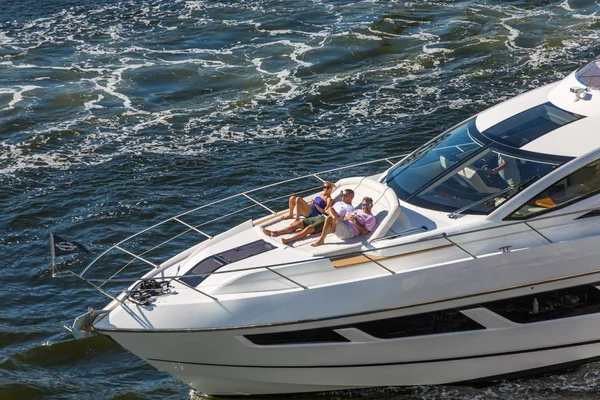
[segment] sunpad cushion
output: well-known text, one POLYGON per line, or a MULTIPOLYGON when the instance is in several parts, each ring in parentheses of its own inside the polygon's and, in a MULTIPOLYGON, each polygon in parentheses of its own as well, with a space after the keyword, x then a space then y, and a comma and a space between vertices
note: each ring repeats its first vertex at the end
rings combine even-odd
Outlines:
MULTIPOLYGON (((301 240, 291 245, 295 248, 304 250, 315 256, 338 254, 359 250, 363 245, 375 239, 385 235, 401 212, 399 201, 393 189, 370 178, 363 177, 343 178, 335 183, 336 189, 333 196, 336 201, 340 201, 342 190, 351 189, 356 193, 352 203, 355 207, 360 204, 363 198, 367 196, 373 199, 372 213, 377 218, 377 223, 373 232, 367 235, 361 236, 346 240, 342 240, 330 233, 325 240, 325 244, 315 248, 309 245, 316 241, 316 236, 301 240)), ((276 219, 257 226, 258 230, 269 225, 269 229, 280 229, 279 224, 287 226, 289 221, 280 222, 276 219)), ((273 242, 280 242, 280 238, 273 242)))

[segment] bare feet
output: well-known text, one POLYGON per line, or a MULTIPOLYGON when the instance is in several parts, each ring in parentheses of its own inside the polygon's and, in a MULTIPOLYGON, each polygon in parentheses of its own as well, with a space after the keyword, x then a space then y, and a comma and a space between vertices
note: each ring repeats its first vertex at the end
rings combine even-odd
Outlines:
POLYGON ((318 241, 310 245, 313 247, 317 247, 324 244, 324 241, 318 240, 318 241))
POLYGON ((289 215, 284 215, 279 218, 282 220, 284 220, 289 219, 293 217, 293 215, 291 215, 287 214, 289 215))
POLYGON ((263 232, 264 234, 271 237, 277 237, 278 235, 276 231, 272 231, 265 228, 264 227, 263 232))
POLYGON ((287 244, 291 242, 291 240, 290 239, 282 238, 282 244, 286 245, 287 244))

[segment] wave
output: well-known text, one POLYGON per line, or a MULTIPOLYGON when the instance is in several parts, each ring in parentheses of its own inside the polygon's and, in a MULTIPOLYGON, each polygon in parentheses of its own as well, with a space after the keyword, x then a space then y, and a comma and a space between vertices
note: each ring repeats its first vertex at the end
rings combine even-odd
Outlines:
MULTIPOLYGON (((347 12, 316 1, 312 11, 320 14, 314 22, 295 19, 291 9, 274 10, 285 16, 276 25, 266 17, 277 15, 259 5, 241 2, 242 13, 230 19, 218 18, 221 11, 230 9, 229 5, 202 1, 165 3, 147 0, 139 4, 127 3, 96 7, 66 9, 21 25, 7 24, 2 31, 1 40, 23 51, 19 59, 3 54, 2 64, 33 84, 9 86, 0 91, 0 120, 11 123, 11 113, 39 109, 49 114, 55 113, 54 94, 61 90, 76 98, 63 121, 34 126, 19 135, 33 139, 48 132, 78 131, 100 147, 112 138, 128 145, 115 147, 120 151, 111 155, 90 155, 87 147, 65 148, 66 153, 29 154, 26 141, 18 144, 7 141, 0 174, 11 174, 31 168, 68 168, 75 164, 94 165, 128 152, 183 152, 190 155, 204 153, 212 143, 282 137, 281 130, 273 126, 247 130, 220 121, 235 118, 239 127, 249 124, 244 115, 272 115, 273 106, 290 109, 306 103, 325 105, 325 110, 312 108, 316 115, 307 125, 298 124, 300 131, 332 115, 327 102, 347 102, 333 110, 341 117, 356 118, 386 117, 398 119, 466 105, 483 107, 507 96, 490 90, 483 101, 472 84, 470 90, 461 89, 461 98, 450 97, 447 82, 462 83, 499 72, 505 75, 524 74, 523 68, 545 71, 545 81, 559 77, 572 67, 554 68, 552 61, 586 53, 598 35, 592 31, 581 31, 596 13, 566 3, 537 7, 495 4, 468 5, 464 16, 462 5, 447 4, 435 9, 425 3, 412 8, 411 12, 397 12, 390 6, 380 4, 384 17, 372 13, 366 18, 357 18, 350 12, 360 9, 360 4, 352 4, 347 12), (178 40, 194 26, 217 28, 220 24, 253 33, 250 39, 241 40, 226 30, 217 34, 217 46, 199 47, 201 40, 178 40), (532 42, 540 31, 557 38, 553 45, 532 42), (151 81, 159 74, 173 74, 173 81, 159 85, 151 81), (159 142, 173 140, 182 131, 197 137, 163 145, 159 142), (152 27, 149 40, 133 44, 147 26, 152 27), (143 132, 159 136, 162 140, 137 140, 143 132), (51 63, 43 63, 55 52, 47 45, 51 43, 59 56, 51 63), (158 38, 163 33, 157 22, 171 30, 166 39, 158 38), (184 124, 173 123, 174 115, 187 120, 184 124), (195 84, 205 88, 195 93, 188 91, 195 84), (32 83, 41 80, 57 82, 41 86, 32 83), (464 61, 470 59, 484 61, 483 66, 464 61), (547 32, 556 26, 566 33, 547 32), (51 71, 65 71, 69 75, 56 75, 51 71), (403 85, 413 86, 415 91, 404 90, 403 85), (185 23, 170 27, 172 20, 185 23), (189 150, 199 143, 202 150, 189 150)), ((273 118, 271 124, 283 124, 284 118, 273 118)), ((351 123, 338 132, 350 132, 351 123)), ((535 78, 526 87, 541 83, 535 78)))

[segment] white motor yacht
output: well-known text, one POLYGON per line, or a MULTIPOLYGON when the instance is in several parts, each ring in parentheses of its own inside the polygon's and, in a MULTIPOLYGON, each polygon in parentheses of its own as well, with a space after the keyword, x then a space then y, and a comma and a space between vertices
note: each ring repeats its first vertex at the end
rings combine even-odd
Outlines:
MULTIPOLYGON (((223 204, 220 200, 166 220, 109 248, 80 273, 64 272, 85 280, 112 300, 101 310, 88 310, 70 328, 77 337, 100 332, 156 368, 169 373, 200 392, 211 395, 254 395, 298 393, 391 386, 463 383, 511 378, 586 363, 600 358, 600 78, 600 59, 595 60, 558 82, 535 89, 493 107, 449 129, 405 157, 376 160, 388 166, 366 176, 344 176, 357 168, 328 171, 227 197, 227 202, 250 202, 248 208, 226 206, 232 214, 213 210, 223 204), (264 233, 289 226, 288 211, 260 195, 277 187, 313 181, 301 196, 311 200, 330 174, 337 173, 335 198, 348 188, 354 190, 354 207, 366 196, 371 197, 377 224, 368 234, 344 240, 330 232, 322 246, 312 247, 316 234, 284 246, 281 240, 293 234, 273 237, 264 233), (192 222, 194 214, 208 210, 215 219, 192 222), (118 265, 110 277, 99 282, 96 273, 118 265), (150 269, 139 279, 130 271, 133 264, 150 269), (160 244, 144 250, 142 236, 160 240, 160 244), (227 221, 238 221, 220 233, 211 230, 227 226, 227 221), (177 244, 183 238, 191 238, 191 245, 177 244), (251 208, 263 216, 249 218, 251 208)), ((287 197, 297 191, 280 195, 280 204, 286 205, 287 197)))

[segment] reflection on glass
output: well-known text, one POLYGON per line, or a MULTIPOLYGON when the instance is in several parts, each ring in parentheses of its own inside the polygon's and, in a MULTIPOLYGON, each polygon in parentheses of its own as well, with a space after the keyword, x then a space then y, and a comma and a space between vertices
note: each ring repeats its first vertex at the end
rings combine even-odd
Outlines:
POLYGON ((576 72, 576 78, 585 86, 597 89, 600 88, 600 56, 598 57, 576 72))
POLYGON ((405 198, 419 190, 425 185, 457 163, 467 158, 473 153, 481 148, 481 145, 474 141, 468 132, 476 130, 474 119, 461 125, 438 140, 421 149, 415 154, 389 173, 387 177, 387 182, 397 193, 402 192, 401 198, 405 198))
POLYGON ((584 117, 561 109, 548 102, 531 108, 506 119, 482 132, 487 137, 495 141, 506 144, 510 146, 520 148, 546 134, 584 117))
POLYGON ((525 219, 545 212, 558 206, 567 205, 600 192, 600 159, 589 164, 563 179, 557 182, 530 200, 513 214, 508 219, 525 219))
POLYGON ((429 204, 436 204, 446 206, 446 209, 458 209, 469 205, 509 187, 515 187, 519 190, 505 192, 500 198, 481 203, 472 207, 471 212, 488 213, 507 199, 517 193, 521 188, 517 188, 524 183, 529 184, 556 168, 559 164, 545 163, 507 155, 499 153, 491 149, 487 149, 473 160, 462 167, 453 171, 418 195, 418 199, 429 204))

